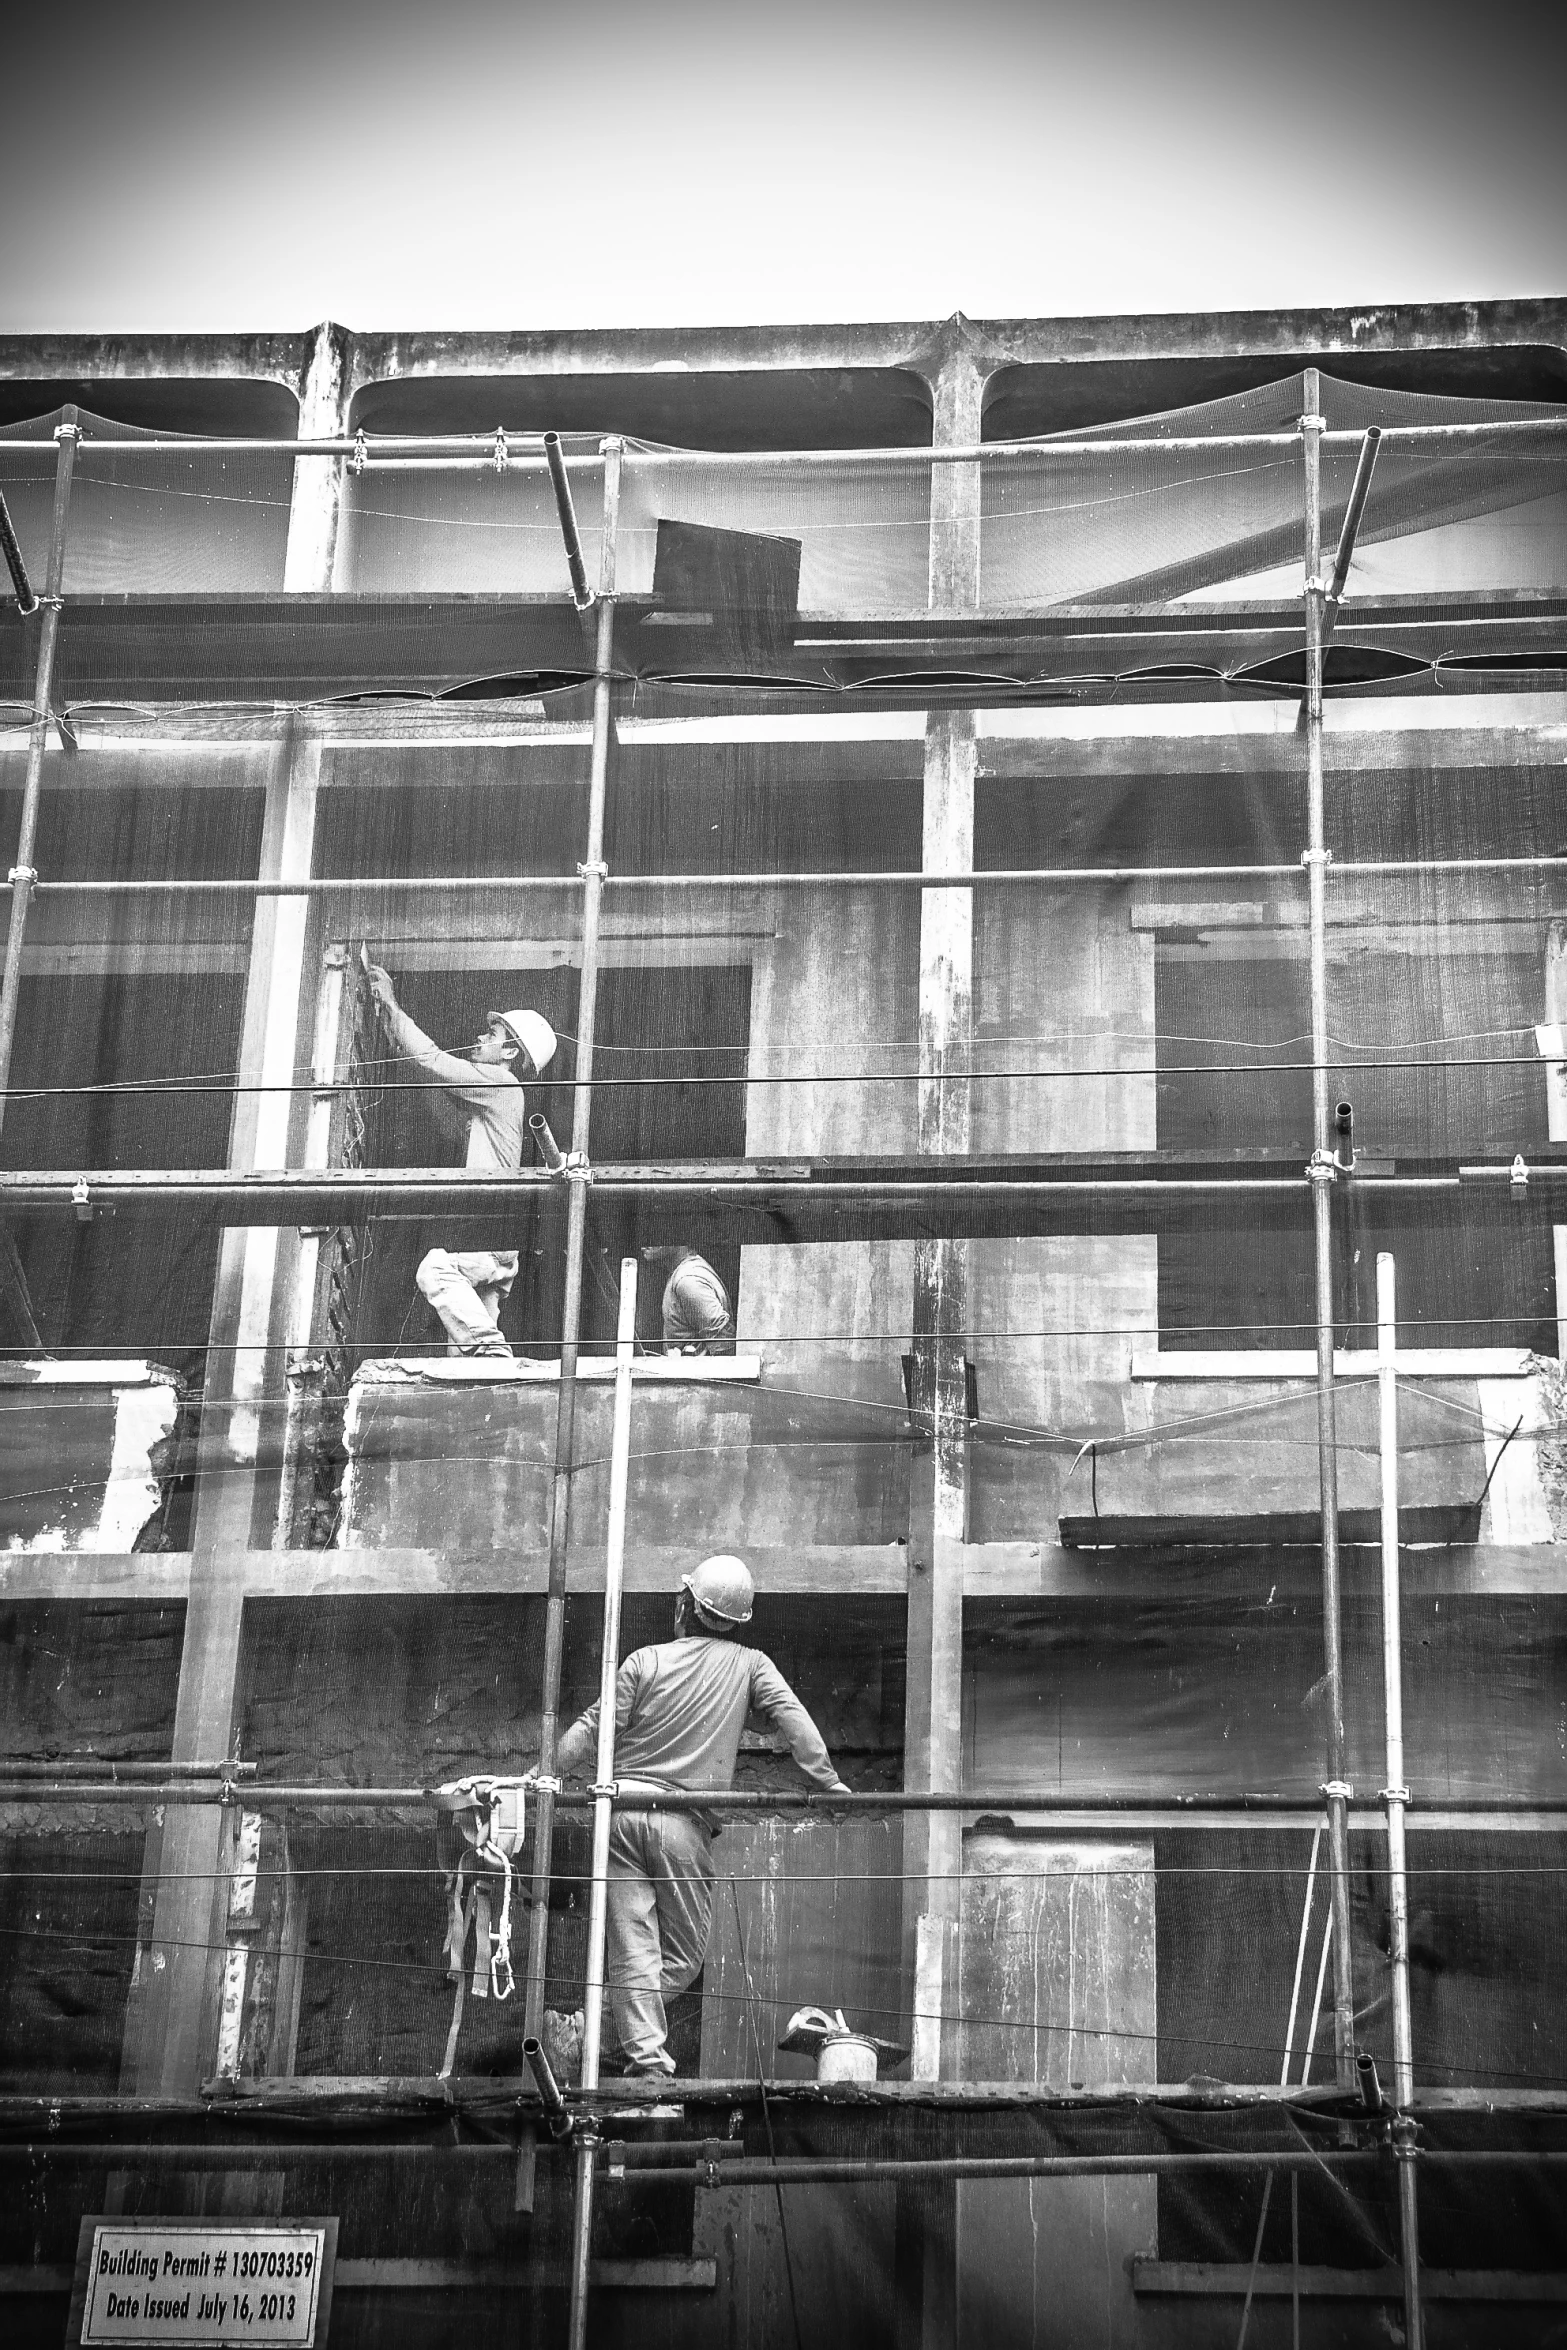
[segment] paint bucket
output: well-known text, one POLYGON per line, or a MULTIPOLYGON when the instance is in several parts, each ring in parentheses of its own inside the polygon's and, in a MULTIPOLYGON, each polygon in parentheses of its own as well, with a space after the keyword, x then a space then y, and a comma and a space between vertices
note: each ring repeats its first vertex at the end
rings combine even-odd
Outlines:
POLYGON ((822 2083, 848 2082, 873 2083, 877 2080, 878 2060, 876 2046, 868 2039, 854 2033, 839 2033, 825 2039, 818 2055, 818 2081, 822 2083))

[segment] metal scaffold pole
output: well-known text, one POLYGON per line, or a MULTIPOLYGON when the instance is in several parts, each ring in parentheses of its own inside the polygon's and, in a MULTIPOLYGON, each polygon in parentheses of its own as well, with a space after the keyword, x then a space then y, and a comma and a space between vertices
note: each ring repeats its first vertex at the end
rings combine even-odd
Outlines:
POLYGON ((1322 545, 1320 380, 1316 368, 1305 370, 1301 430, 1304 465, 1304 533, 1306 664, 1305 726, 1308 768, 1308 877, 1314 1145, 1309 1170, 1312 1188, 1317 1339, 1318 1418, 1324 1635, 1323 1697, 1326 1711, 1326 1784, 1334 1939, 1335 2062, 1338 2084, 1351 2090, 1356 2082, 1354 2037, 1344 1712, 1334 1356, 1335 1346, 1332 1241, 1332 1195, 1335 1176, 1329 1095, 1326 954, 1326 864, 1323 750, 1323 695, 1325 584, 1321 576, 1322 545))
MULTIPOLYGON (((554 1828, 553 1778, 562 1674, 570 1501, 587 1204, 586 1167, 590 1133, 607 781, 613 719, 612 678, 618 515, 623 443, 614 437, 604 441, 603 515, 599 594, 597 599, 594 701, 586 855, 582 864, 583 920, 564 1289, 541 1706, 539 1772, 543 1782, 537 1804, 524 2022, 525 2037, 542 2038, 548 1962, 548 1903, 554 1828)), ((519 2205, 524 2199, 524 2182, 519 2178, 519 2205)))
MULTIPOLYGON (((598 2089, 606 1970, 607 1888, 616 1728, 616 1701, 629 1468, 630 1430, 638 1265, 635 1256, 622 1260, 612 1442, 589 1916, 580 2083, 585 2094, 598 2089)), ((579 2136, 575 2158, 569 2350, 582 2350, 585 2343, 593 2214, 595 2135, 588 2129, 579 2136)))
POLYGON ((1381 1545, 1386 1784, 1383 1794, 1387 1820, 1394 2101, 1400 2118, 1394 2123, 1394 2148, 1398 2171, 1407 2350, 1422 2350, 1423 2337, 1418 2246, 1418 2194, 1414 2127, 1408 2117, 1414 2094, 1409 1979, 1409 1922, 1405 1835, 1405 1788, 1402 1713, 1397 1374, 1396 1369, 1396 1278, 1394 1257, 1384 1251, 1377 1256, 1379 1427, 1381 1482, 1381 1545))
POLYGON ((76 407, 68 404, 56 434, 56 470, 50 539, 39 637, 22 811, 15 861, 9 875, 12 897, 3 975, 0 981, 0 1127, 4 1122, 18 1012, 24 946, 31 898, 37 878, 34 863, 60 615, 69 508, 78 434, 76 407))

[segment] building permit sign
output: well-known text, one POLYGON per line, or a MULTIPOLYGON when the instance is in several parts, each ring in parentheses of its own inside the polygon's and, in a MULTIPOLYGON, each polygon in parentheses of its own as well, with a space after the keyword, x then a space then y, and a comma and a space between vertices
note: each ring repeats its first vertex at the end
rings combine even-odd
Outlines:
POLYGON ((286 2346, 286 2350, 315 2350, 326 2342, 338 2221, 332 2218, 270 2222, 87 2219, 82 2224, 68 2345, 74 2350, 113 2345, 188 2345, 220 2350, 247 2345, 286 2346))

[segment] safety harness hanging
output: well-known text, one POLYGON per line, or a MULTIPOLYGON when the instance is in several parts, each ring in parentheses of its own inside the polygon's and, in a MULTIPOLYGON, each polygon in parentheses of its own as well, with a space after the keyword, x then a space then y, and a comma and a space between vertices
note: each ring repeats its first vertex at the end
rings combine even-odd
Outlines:
POLYGON ((454 2008, 439 2077, 445 2080, 452 2072, 470 1973, 465 1956, 470 1933, 475 1941, 470 1985, 473 1998, 509 1999, 515 1985, 510 1946, 513 1861, 523 1848, 526 1818, 524 1781, 476 1774, 434 1789, 431 1799, 437 1813, 437 1835, 447 1903, 446 1972, 455 1989, 454 2008))

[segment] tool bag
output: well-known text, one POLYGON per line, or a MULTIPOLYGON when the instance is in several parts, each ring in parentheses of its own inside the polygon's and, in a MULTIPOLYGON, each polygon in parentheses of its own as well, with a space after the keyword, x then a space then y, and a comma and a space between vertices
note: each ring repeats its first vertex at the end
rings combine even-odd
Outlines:
POLYGON ((510 1946, 513 1861, 523 1849, 526 1821, 524 1780, 475 1774, 435 1789, 430 1797, 437 1814, 437 1840, 447 1904, 446 1973, 455 1986, 454 2009, 439 2078, 448 2078, 452 2070, 467 1988, 475 1998, 507 1999, 515 1988, 510 1946), (471 1979, 465 1957, 470 1933, 475 1937, 471 1979))

